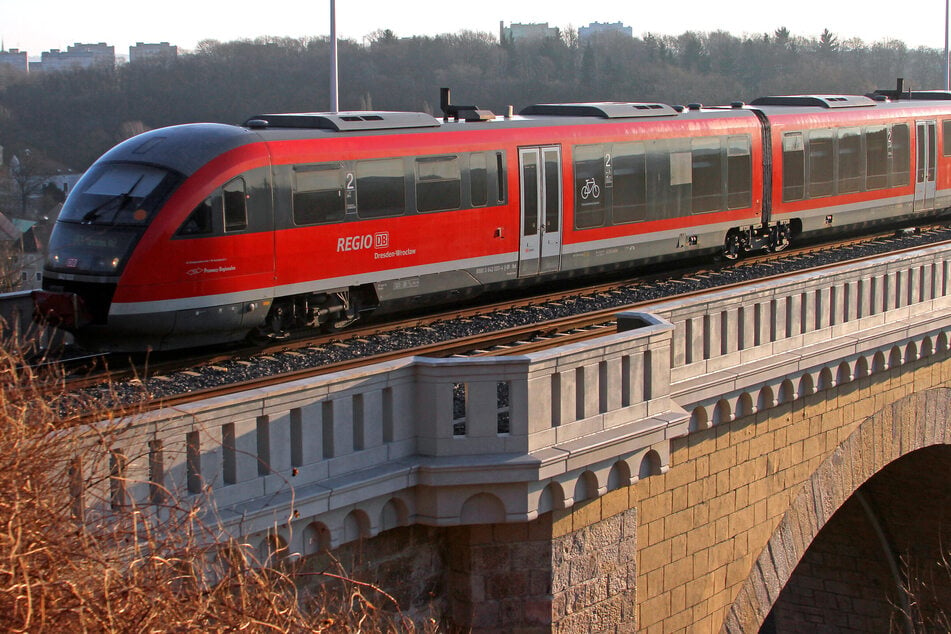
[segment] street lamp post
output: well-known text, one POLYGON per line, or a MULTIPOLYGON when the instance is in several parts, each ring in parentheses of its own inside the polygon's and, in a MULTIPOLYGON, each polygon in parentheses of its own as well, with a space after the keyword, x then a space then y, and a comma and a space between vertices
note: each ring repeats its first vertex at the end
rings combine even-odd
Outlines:
POLYGON ((337 50, 337 42, 335 12, 335 0, 330 0, 330 45, 331 51, 330 74, 330 111, 335 114, 339 109, 338 90, 338 73, 337 50))

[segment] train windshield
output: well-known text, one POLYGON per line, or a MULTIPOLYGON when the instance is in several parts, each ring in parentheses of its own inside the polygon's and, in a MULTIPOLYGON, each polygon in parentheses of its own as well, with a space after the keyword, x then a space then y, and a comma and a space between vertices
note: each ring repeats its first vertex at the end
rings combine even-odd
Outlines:
POLYGON ((60 221, 100 225, 121 225, 142 227, 147 225, 157 210, 181 179, 166 170, 150 166, 133 164, 105 164, 94 166, 80 181, 67 199, 59 217, 60 221))
POLYGON ((120 274, 132 250, 151 220, 182 178, 176 174, 153 166, 119 163, 94 165, 79 182, 67 199, 51 234, 45 269, 75 274, 114 275, 120 274))

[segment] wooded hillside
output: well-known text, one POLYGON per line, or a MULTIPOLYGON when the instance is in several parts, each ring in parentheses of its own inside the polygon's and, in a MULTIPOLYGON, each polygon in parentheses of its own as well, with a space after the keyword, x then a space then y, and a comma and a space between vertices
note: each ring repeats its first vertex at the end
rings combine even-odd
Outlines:
MULTIPOLYGON (((898 76, 905 77, 914 89, 943 88, 943 52, 928 48, 910 49, 896 41, 867 44, 859 40, 842 41, 826 30, 819 39, 798 38, 782 28, 770 34, 739 37, 722 31, 665 36, 622 37, 614 34, 581 44, 572 29, 557 38, 532 42, 499 42, 493 34, 466 32, 436 37, 399 38, 390 31, 377 32, 361 43, 343 40, 339 46, 340 74, 340 108, 439 111, 439 87, 452 87, 454 103, 473 104, 502 113, 510 103, 516 110, 537 102, 603 100, 719 104, 748 100, 767 94, 810 93, 863 94, 877 88, 892 88, 898 76)), ((239 123, 260 112, 327 110, 329 49, 328 39, 260 38, 254 41, 202 42, 197 50, 169 63, 123 65, 109 69, 21 74, 5 71, 0 76, 0 140, 6 160, 26 149, 79 172, 111 146, 143 130, 187 122, 206 121, 239 123)))

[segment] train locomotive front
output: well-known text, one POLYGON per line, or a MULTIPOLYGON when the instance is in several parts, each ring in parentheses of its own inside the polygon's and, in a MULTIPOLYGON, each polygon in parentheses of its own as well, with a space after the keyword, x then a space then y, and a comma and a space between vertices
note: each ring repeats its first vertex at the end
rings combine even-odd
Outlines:
POLYGON ((38 315, 76 334, 77 343, 84 348, 107 351, 177 348, 235 340, 263 322, 270 307, 273 272, 273 234, 266 148, 249 129, 219 124, 189 124, 152 131, 123 142, 96 161, 70 193, 51 234, 42 290, 34 295, 38 315))

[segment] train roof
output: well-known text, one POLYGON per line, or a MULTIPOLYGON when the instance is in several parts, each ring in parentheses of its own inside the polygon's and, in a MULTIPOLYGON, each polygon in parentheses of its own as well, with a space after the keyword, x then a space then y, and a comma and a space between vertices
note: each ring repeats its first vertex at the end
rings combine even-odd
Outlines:
POLYGON ((785 96, 770 96, 757 98, 750 102, 751 106, 761 106, 816 107, 828 109, 874 107, 877 102, 867 96, 845 95, 787 95, 785 96))
POLYGON ((156 129, 124 141, 107 152, 100 160, 108 162, 138 162, 173 168, 186 176, 192 174, 214 157, 249 143, 322 137, 333 138, 339 135, 369 136, 402 132, 427 134, 465 130, 476 130, 607 124, 625 121, 650 121, 716 119, 754 116, 737 105, 720 109, 702 109, 699 104, 692 104, 685 109, 657 103, 597 102, 591 103, 537 104, 524 108, 519 115, 496 117, 487 111, 476 109, 466 110, 460 120, 446 117, 441 120, 427 113, 417 112, 366 111, 260 114, 252 116, 241 125, 210 123, 185 124, 156 129))
POLYGON ((594 103, 563 103, 537 104, 526 107, 519 112, 520 116, 581 117, 591 117, 611 119, 657 117, 665 117, 676 116, 679 112, 674 108, 666 104, 654 103, 598 102, 594 103))
POLYGON ((419 112, 365 111, 353 111, 350 112, 324 113, 320 112, 312 113, 260 114, 250 118, 242 125, 254 129, 277 128, 333 130, 339 132, 350 131, 437 127, 441 123, 431 115, 419 112))
POLYGON ((257 114, 240 125, 209 123, 187 124, 157 129, 126 140, 107 152, 100 160, 149 163, 173 168, 185 175, 191 175, 214 157, 249 143, 322 137, 331 138, 340 135, 371 136, 399 132, 425 134, 466 130, 527 128, 557 126, 593 126, 631 121, 656 122, 690 121, 754 117, 754 110, 762 110, 774 114, 808 113, 835 110, 840 112, 915 107, 927 107, 930 100, 934 105, 951 100, 951 91, 877 91, 867 96, 845 95, 793 95, 761 97, 749 103, 749 107, 739 101, 729 105, 704 108, 698 103, 683 107, 657 103, 622 102, 554 103, 535 104, 522 109, 519 114, 500 117, 474 106, 454 107, 441 120, 428 113, 416 112, 364 111, 257 114))
POLYGON ((197 123, 172 126, 152 130, 123 141, 104 154, 99 160, 105 162, 139 162, 165 167, 171 167, 185 175, 190 175, 207 163, 210 159, 259 139, 251 129, 233 125, 214 123, 197 123))

